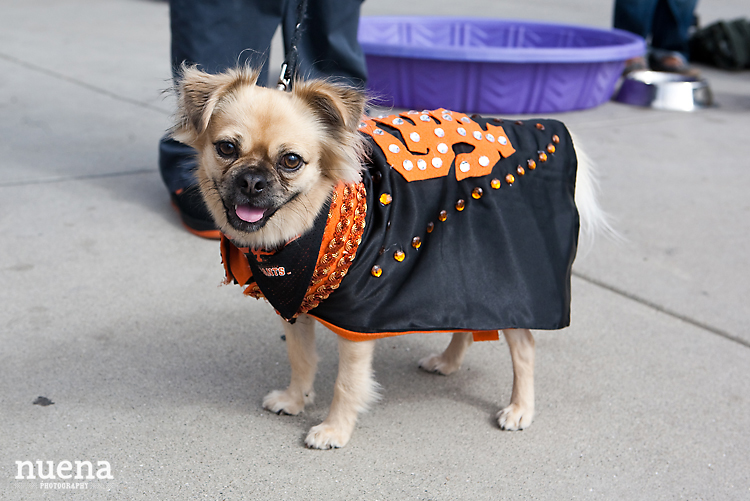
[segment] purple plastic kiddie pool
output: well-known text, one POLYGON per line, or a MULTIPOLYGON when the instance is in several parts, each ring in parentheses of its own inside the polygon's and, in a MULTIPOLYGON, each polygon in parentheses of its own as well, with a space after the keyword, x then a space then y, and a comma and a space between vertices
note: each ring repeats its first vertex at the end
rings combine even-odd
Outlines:
POLYGON ((645 54, 645 43, 642 38, 624 31, 534 22, 476 18, 414 17, 365 17, 360 20, 359 39, 366 57, 369 76, 368 88, 378 105, 412 109, 445 108, 463 112, 490 113, 552 113, 594 107, 610 99, 626 60, 645 54))

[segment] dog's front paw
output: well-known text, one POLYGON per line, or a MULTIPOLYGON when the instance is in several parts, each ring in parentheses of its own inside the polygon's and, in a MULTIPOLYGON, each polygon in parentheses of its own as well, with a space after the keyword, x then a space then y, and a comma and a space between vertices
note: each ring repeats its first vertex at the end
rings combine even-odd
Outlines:
POLYGON ((324 422, 311 428, 305 440, 306 447, 316 449, 324 449, 339 448, 345 446, 351 437, 353 429, 345 429, 345 427, 335 426, 329 425, 324 422))
POLYGON ((532 422, 534 414, 534 407, 525 407, 518 404, 511 403, 510 405, 497 413, 497 419, 500 429, 512 431, 522 430, 528 427, 532 422))
POLYGON ((306 404, 311 403, 314 399, 314 394, 311 390, 308 394, 300 394, 291 392, 288 390, 275 390, 268 394, 263 401, 263 407, 268 410, 275 413, 280 414, 296 415, 303 411, 306 404))
POLYGON ((419 361, 419 368, 427 372, 429 372, 444 375, 448 375, 456 371, 460 368, 460 363, 456 363, 455 361, 445 361, 443 354, 435 354, 424 358, 419 361))

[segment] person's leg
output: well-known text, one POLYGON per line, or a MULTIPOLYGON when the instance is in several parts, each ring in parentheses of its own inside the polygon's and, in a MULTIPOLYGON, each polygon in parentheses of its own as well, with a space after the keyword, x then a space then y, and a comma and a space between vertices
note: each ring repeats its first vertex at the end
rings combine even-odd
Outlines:
POLYGON ((688 62, 689 40, 689 30, 694 21, 694 9, 698 0, 660 0, 654 18, 653 33, 649 55, 649 62, 652 69, 659 71, 673 72, 695 77, 699 76, 700 72, 690 66, 688 62))
POLYGON ((621 29, 638 35, 648 40, 652 32, 653 20, 657 5, 658 0, 616 0, 614 7, 614 17, 613 24, 614 28, 621 29))
POLYGON ((196 64, 203 70, 210 73, 216 73, 239 64, 249 63, 255 67, 265 65, 271 40, 281 20, 284 4, 284 0, 214 0, 209 2, 200 0, 170 0, 171 51, 173 72, 178 69, 181 63, 196 64))
MULTIPOLYGON (((361 4, 363 0, 308 0, 307 10, 300 42, 298 47, 299 53, 299 75, 308 78, 333 78, 357 87, 364 88, 367 78, 365 58, 357 38, 361 4)), ((297 21, 297 1, 289 1, 284 18, 284 28, 285 50, 289 50, 290 41, 297 21)))
POLYGON ((689 29, 694 24, 694 10, 698 0, 660 0, 654 16, 652 48, 678 52, 687 58, 688 52, 689 29))
POLYGON ((626 62, 626 73, 634 70, 650 68, 659 71, 676 72, 695 76, 699 73, 691 68, 687 62, 688 50, 688 32, 694 21, 694 10, 698 0, 616 0, 614 14, 614 27, 626 30, 644 37, 649 43, 648 61, 644 58, 633 58, 626 62))
MULTIPOLYGON (((654 14, 658 0, 616 0, 614 6, 613 27, 636 34, 648 40, 651 34, 652 30, 654 14)), ((645 56, 639 56, 627 60, 625 65, 624 74, 635 71, 648 69, 648 64, 645 56)))
MULTIPOLYGON (((239 64, 265 65, 271 39, 280 22, 284 4, 283 0, 214 0, 210 2, 198 0, 170 0, 171 62, 173 78, 177 78, 182 63, 198 65, 203 70, 214 73, 239 64)), ((218 239, 218 234, 198 192, 194 172, 196 165, 193 149, 164 135, 159 144, 159 166, 162 178, 187 229, 200 236, 218 239)))

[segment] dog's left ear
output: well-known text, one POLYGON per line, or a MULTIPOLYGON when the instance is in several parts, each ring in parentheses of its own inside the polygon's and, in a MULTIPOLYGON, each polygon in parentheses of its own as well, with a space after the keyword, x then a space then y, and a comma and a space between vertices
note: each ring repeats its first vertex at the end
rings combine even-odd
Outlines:
POLYGON ((316 114, 324 126, 334 133, 343 129, 347 132, 355 132, 358 128, 361 119, 364 113, 366 98, 364 92, 348 86, 321 80, 312 80, 308 81, 296 81, 293 87, 292 93, 307 103, 316 114))
POLYGON ((175 87, 177 98, 177 106, 176 123, 170 132, 173 138, 183 143, 195 146, 208 127, 214 111, 221 100, 233 90, 242 85, 255 85, 260 72, 247 67, 228 70, 219 74, 210 74, 200 70, 194 66, 183 65, 175 87))

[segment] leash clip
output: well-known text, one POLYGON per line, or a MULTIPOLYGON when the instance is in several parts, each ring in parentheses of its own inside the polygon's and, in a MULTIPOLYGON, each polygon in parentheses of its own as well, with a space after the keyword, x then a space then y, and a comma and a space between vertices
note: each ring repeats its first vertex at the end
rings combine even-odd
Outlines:
POLYGON ((277 84, 277 89, 281 91, 287 91, 285 92, 291 91, 291 77, 288 73, 288 64, 285 60, 281 67, 281 70, 277 84))
POLYGON ((294 74, 298 71, 298 47, 303 29, 302 25, 304 20, 307 8, 307 0, 298 0, 297 9, 297 20, 290 44, 290 49, 286 56, 281 68, 281 72, 277 84, 277 89, 288 92, 292 90, 292 82, 294 74))

